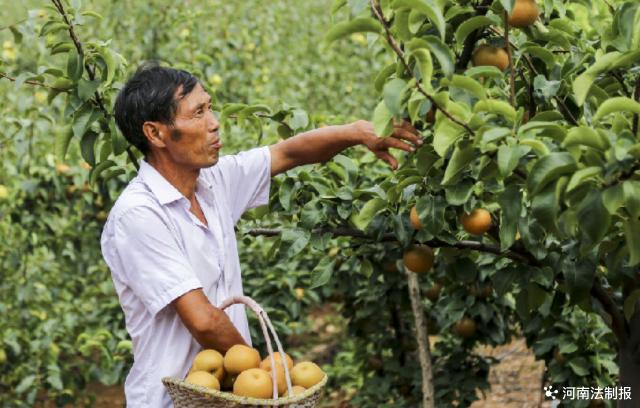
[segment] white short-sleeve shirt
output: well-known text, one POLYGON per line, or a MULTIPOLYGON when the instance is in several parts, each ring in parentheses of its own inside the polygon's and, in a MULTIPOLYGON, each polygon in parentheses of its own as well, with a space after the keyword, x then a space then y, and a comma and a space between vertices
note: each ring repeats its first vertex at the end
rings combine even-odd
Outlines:
MULTIPOLYGON (((174 407, 161 381, 164 376, 185 376, 195 355, 202 348, 183 324, 171 302, 188 291, 201 287, 212 305, 218 305, 227 297, 242 294, 241 272, 234 230, 234 226, 244 211, 268 203, 271 160, 269 147, 261 147, 234 155, 222 156, 214 167, 202 169, 197 180, 196 195, 208 223, 208 228, 189 211, 189 201, 148 163, 142 160, 138 174, 124 190, 112 208, 102 233, 101 244, 103 256, 110 269, 117 294, 125 316, 126 327, 133 342, 134 362, 125 382, 127 408, 147 408, 174 407)), ((233 305, 225 311, 247 343, 251 344, 247 320, 243 305, 233 305)))

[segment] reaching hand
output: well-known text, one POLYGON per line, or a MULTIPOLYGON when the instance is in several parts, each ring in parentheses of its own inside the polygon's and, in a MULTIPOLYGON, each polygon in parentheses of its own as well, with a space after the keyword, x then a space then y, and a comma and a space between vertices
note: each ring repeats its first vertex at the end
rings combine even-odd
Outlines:
POLYGON ((410 152, 414 152, 416 147, 422 145, 419 133, 410 123, 403 121, 394 123, 393 133, 387 137, 380 137, 374 133, 373 123, 362 120, 353 123, 363 135, 363 144, 379 158, 383 160, 391 166, 394 170, 398 167, 398 162, 389 151, 389 148, 395 148, 410 152))

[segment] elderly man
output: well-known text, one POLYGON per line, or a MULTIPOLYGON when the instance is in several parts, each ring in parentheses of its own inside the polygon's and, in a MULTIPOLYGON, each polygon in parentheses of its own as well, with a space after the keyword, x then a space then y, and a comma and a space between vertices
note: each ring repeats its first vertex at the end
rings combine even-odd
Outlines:
POLYGON ((138 173, 123 191, 111 211, 102 234, 102 253, 110 270, 133 344, 134 362, 125 382, 126 406, 137 408, 171 407, 172 403, 161 382, 163 376, 185 376, 196 353, 203 348, 212 348, 224 353, 235 344, 251 344, 246 315, 243 306, 235 305, 223 311, 216 307, 226 297, 242 294, 242 282, 234 226, 245 210, 268 203, 270 178, 296 166, 327 161, 350 146, 362 144, 395 169, 397 162, 387 149, 396 148, 411 152, 421 142, 413 129, 405 124, 395 127, 392 137, 380 138, 374 133, 372 125, 366 121, 308 131, 270 146, 259 147, 234 155, 219 157, 222 142, 218 133, 219 123, 211 109, 211 99, 196 77, 187 72, 151 64, 142 66, 126 84, 117 97, 114 110, 117 124, 127 140, 145 154, 138 173))

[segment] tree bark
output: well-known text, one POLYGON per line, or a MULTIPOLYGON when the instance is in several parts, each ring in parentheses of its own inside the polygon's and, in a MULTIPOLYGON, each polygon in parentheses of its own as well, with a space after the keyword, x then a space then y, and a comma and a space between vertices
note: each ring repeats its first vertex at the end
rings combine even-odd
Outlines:
POLYGON ((635 311, 629 323, 628 339, 619 343, 619 350, 618 361, 620 372, 619 374, 621 387, 630 387, 631 391, 631 400, 618 400, 618 408, 637 408, 640 404, 640 301, 636 301, 635 307, 635 311))
POLYGON ((407 275, 409 292, 412 308, 415 320, 416 337, 418 344, 418 351, 421 368, 422 378, 423 408, 434 408, 435 404, 431 358, 427 329, 421 299, 417 274, 414 273, 405 268, 405 274, 407 275))

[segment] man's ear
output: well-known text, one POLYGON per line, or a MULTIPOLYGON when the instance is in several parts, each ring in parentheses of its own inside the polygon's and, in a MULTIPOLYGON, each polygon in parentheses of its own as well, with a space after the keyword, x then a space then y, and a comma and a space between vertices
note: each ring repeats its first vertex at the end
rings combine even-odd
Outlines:
POLYGON ((147 139, 149 144, 154 146, 158 148, 163 148, 166 146, 164 140, 167 135, 167 130, 158 122, 148 121, 143 123, 143 132, 147 139))

